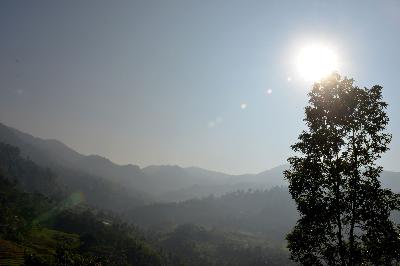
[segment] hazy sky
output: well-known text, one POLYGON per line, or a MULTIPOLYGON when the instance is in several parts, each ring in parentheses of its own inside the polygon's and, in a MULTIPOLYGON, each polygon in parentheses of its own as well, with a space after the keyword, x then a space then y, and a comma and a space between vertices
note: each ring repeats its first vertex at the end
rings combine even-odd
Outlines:
POLYGON ((40 137, 58 139, 81 153, 103 155, 118 163, 131 163, 143 166, 154 164, 177 164, 183 166, 197 166, 232 173, 256 172, 285 163, 291 152, 289 146, 294 143, 303 126, 303 110, 310 85, 299 76, 293 62, 300 48, 312 42, 321 42, 334 48, 340 60, 340 73, 353 77, 359 86, 384 85, 384 98, 389 102, 390 130, 393 134, 391 150, 384 158, 383 165, 388 169, 400 171, 400 1, 225 1, 153 0, 133 1, 4 1, 0 1, 0 122, 40 137))

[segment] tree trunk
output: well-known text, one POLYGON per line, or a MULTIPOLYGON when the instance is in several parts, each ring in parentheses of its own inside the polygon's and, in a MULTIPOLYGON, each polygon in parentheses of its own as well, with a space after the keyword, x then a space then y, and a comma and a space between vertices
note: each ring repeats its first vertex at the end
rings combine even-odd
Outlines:
POLYGON ((343 242, 342 226, 341 219, 341 210, 339 206, 340 206, 340 188, 341 182, 340 177, 340 173, 338 165, 338 156, 337 154, 336 163, 335 173, 336 177, 335 196, 335 197, 337 209, 336 218, 336 220, 338 228, 337 237, 339 252, 340 264, 343 266, 347 265, 346 264, 344 251, 343 242))
POLYGON ((354 247, 355 241, 354 230, 356 219, 356 198, 357 200, 356 193, 356 185, 358 181, 359 176, 358 169, 358 160, 357 149, 355 141, 355 133, 353 129, 352 136, 353 153, 354 159, 353 174, 351 177, 350 183, 351 199, 351 219, 350 223, 349 242, 349 266, 351 266, 355 265, 354 257, 355 255, 355 251, 354 247))

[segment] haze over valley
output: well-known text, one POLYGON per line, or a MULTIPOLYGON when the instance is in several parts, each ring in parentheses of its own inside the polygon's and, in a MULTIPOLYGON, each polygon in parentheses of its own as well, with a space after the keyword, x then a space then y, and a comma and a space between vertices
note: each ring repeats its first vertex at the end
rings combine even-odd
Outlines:
POLYGON ((196 1, 192 0, 146 1, 131 0, 35 1, 3 0, 0 6, 0 265, 52 266, 193 265, 259 266, 272 265, 400 265, 400 79, 400 3, 394 0, 374 1, 196 1))

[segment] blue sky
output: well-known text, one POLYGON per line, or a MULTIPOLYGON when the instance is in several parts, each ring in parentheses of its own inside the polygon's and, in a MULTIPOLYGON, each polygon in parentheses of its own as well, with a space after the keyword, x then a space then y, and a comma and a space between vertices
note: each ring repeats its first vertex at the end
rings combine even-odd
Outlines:
POLYGON ((354 78, 359 86, 383 85, 385 99, 389 104, 390 130, 393 135, 391 151, 384 156, 382 163, 386 169, 399 170, 400 148, 400 79, 400 1, 245 1, 92 1, 0 1, 0 121, 39 137, 58 139, 82 153, 103 155, 118 163, 131 163, 143 166, 154 164, 175 164, 183 166, 197 166, 232 173, 258 172, 284 163, 291 152, 289 146, 294 143, 303 126, 303 110, 307 100, 306 94, 311 85, 298 76, 293 60, 301 47, 313 42, 321 42, 334 48, 340 60, 340 73, 354 78))

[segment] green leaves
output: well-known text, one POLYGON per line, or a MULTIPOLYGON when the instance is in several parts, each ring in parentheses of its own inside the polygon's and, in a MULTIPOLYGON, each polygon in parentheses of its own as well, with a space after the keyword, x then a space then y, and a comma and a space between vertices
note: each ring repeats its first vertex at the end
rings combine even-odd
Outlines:
POLYGON ((389 218, 392 211, 399 208, 399 196, 390 191, 381 188, 378 178, 383 168, 376 166, 376 160, 380 158, 382 153, 386 152, 392 136, 385 131, 389 119, 385 111, 387 104, 382 99, 382 87, 377 85, 370 89, 355 87, 353 79, 343 78, 335 72, 329 77, 314 85, 309 94, 309 104, 305 109, 305 122, 309 129, 299 135, 298 142, 291 146, 298 155, 287 159, 292 168, 284 173, 289 183, 289 190, 296 203, 301 217, 293 231, 287 235, 288 244, 293 260, 304 265, 358 265, 362 263, 370 264, 399 261, 400 242, 398 230, 389 218))

